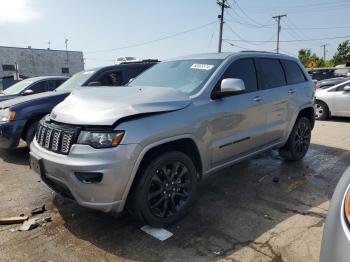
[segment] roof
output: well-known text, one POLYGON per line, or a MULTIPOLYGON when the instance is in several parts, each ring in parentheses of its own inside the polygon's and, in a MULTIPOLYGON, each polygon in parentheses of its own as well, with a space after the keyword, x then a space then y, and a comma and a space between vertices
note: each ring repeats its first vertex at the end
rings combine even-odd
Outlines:
POLYGON ((284 54, 275 53, 271 52, 257 51, 243 51, 239 52, 229 52, 215 53, 211 53, 197 54, 180 57, 172 59, 170 60, 176 60, 195 59, 226 59, 227 57, 239 55, 255 56, 259 55, 260 56, 266 56, 266 55, 275 57, 284 58, 288 57, 291 58, 291 56, 288 56, 284 54))
POLYGON ((51 79, 67 79, 70 77, 64 76, 39 76, 41 77, 37 77, 27 78, 23 80, 29 81, 27 80, 32 81, 46 80, 51 79))
POLYGON ((47 49, 41 49, 29 47, 16 47, 4 46, 0 46, 0 50, 1 48, 5 48, 18 49, 25 50, 42 51, 46 51, 51 52, 49 51, 58 52, 73 52, 84 53, 81 51, 77 51, 63 50, 47 49))
POLYGON ((103 69, 111 69, 128 66, 132 65, 149 64, 155 64, 160 62, 159 60, 153 59, 147 59, 149 60, 145 60, 134 62, 124 62, 120 64, 116 64, 108 66, 104 66, 87 69, 83 70, 86 71, 97 71, 103 69))

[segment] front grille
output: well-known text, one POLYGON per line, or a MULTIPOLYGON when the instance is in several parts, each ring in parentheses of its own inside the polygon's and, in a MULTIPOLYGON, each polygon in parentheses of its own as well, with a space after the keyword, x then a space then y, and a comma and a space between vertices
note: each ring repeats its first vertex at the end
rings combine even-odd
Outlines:
POLYGON ((53 123, 49 123, 42 120, 40 121, 36 135, 36 139, 39 145, 47 150, 66 155, 68 154, 72 146, 76 141, 79 130, 79 128, 70 126, 57 124, 53 123))

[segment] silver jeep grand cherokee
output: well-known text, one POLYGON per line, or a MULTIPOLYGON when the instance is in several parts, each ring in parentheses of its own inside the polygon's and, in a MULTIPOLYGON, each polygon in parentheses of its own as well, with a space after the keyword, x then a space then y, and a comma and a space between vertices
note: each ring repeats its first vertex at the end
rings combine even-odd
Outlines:
POLYGON ((194 198, 198 180, 221 169, 266 150, 278 148, 285 159, 292 161, 301 160, 307 152, 314 123, 314 85, 307 73, 296 59, 288 56, 261 52, 240 52, 213 54, 195 55, 162 62, 144 72, 125 87, 101 87, 74 91, 65 101, 55 107, 51 115, 42 120, 35 138, 31 146, 31 167, 41 175, 43 181, 58 193, 74 200, 83 206, 107 212, 121 212, 125 207, 141 221, 154 226, 168 226, 184 216, 194 198))

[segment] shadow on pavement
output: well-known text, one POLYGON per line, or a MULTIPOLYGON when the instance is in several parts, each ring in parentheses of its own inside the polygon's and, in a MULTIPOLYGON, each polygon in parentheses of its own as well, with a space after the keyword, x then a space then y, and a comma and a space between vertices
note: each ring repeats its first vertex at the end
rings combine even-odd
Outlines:
MULTIPOLYGON (((326 216, 321 212, 310 211, 311 207, 316 207, 330 199, 334 189, 340 177, 350 162, 350 152, 336 148, 320 146, 313 144, 303 162, 289 163, 282 161, 276 152, 268 152, 252 159, 233 166, 217 173, 206 179, 200 184, 196 202, 187 217, 169 229, 175 235, 170 239, 162 243, 140 231, 140 227, 127 213, 119 218, 115 218, 110 215, 82 208, 72 202, 66 201, 62 202, 56 196, 55 204, 64 221, 66 228, 78 238, 89 242, 101 249, 122 258, 143 261, 212 261, 231 254, 240 249, 250 244, 258 237, 293 215, 314 216, 321 218, 326 216), (278 177, 279 183, 274 182, 278 177)), ((278 261, 279 254, 274 254, 270 261, 278 261)), ((319 224, 314 226, 323 226, 319 224)))
POLYGON ((0 149, 0 159, 8 163, 20 165, 28 165, 29 161, 29 148, 25 146, 26 147, 20 147, 13 149, 0 149))

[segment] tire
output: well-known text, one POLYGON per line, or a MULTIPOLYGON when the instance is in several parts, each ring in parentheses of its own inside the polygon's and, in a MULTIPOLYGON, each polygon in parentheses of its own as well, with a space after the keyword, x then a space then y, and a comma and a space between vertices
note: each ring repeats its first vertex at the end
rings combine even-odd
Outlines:
POLYGON ((315 119, 318 120, 326 120, 329 116, 329 109, 327 105, 324 102, 320 101, 316 101, 315 104, 315 119))
POLYGON ((36 122, 31 123, 26 132, 25 136, 25 140, 28 146, 29 147, 35 136, 37 129, 39 121, 34 121, 36 122))
POLYGON ((187 213, 195 197, 197 185, 197 171, 191 159, 184 153, 176 151, 170 151, 157 156, 153 157, 150 162, 139 174, 138 179, 132 190, 127 206, 131 214, 142 223, 150 225, 154 227, 166 227, 171 225, 183 218, 187 213))
POLYGON ((295 124, 288 140, 285 146, 279 150, 280 155, 287 161, 298 161, 302 159, 306 154, 308 150, 310 144, 311 136, 311 124, 309 119, 305 117, 302 117, 297 120, 295 124))

